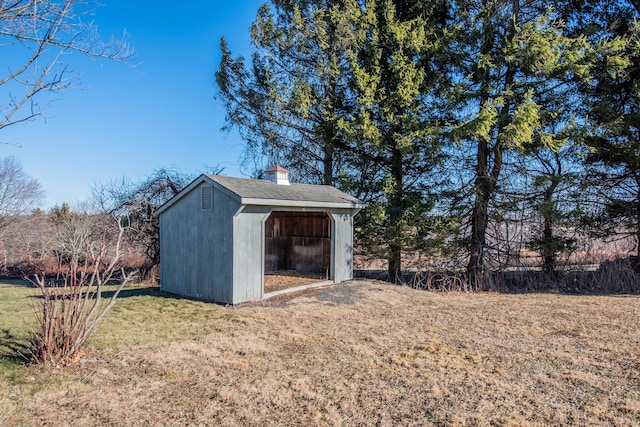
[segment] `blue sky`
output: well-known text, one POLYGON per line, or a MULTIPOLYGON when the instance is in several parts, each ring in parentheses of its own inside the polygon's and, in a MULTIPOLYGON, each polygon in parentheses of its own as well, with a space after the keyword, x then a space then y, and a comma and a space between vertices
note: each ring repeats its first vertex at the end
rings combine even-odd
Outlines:
POLYGON ((143 179, 160 167, 176 168, 186 173, 197 174, 217 166, 225 167, 223 175, 242 176, 239 163, 243 145, 237 134, 219 131, 224 124, 225 110, 215 98, 214 74, 220 59, 219 38, 225 36, 234 54, 250 55, 249 27, 264 0, 220 1, 192 1, 188 2, 103 0, 93 17, 104 40, 127 31, 128 39, 136 54, 133 69, 118 63, 96 62, 75 54, 66 59, 73 71, 80 74, 73 89, 39 99, 43 103, 51 103, 45 112, 46 118, 7 128, 0 132, 0 141, 16 144, 0 144, 0 157, 11 155, 19 159, 27 173, 39 180, 48 196, 42 207, 47 208, 66 202, 72 205, 88 199, 93 185, 124 177, 135 181, 143 179))

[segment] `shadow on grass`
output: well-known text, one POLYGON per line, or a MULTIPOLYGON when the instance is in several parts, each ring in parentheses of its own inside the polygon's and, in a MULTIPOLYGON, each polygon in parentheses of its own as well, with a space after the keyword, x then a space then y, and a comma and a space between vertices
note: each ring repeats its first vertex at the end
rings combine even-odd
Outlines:
POLYGON ((29 280, 23 279, 10 278, 2 277, 0 275, 0 284, 3 284, 15 286, 31 288, 35 288, 35 287, 29 280))
MULTIPOLYGON (((221 303, 217 303, 200 299, 162 291, 158 286, 150 286, 148 287, 123 288, 118 295, 117 299, 148 296, 151 297, 179 300, 186 300, 200 302, 209 302, 214 304, 225 305, 221 303)), ((110 299, 114 294, 116 290, 106 290, 102 292, 102 299, 110 299)), ((36 297, 40 298, 43 296, 39 295, 36 297)))
MULTIPOLYGON (((178 298, 178 296, 162 291, 157 287, 145 287, 137 288, 137 287, 133 289, 129 288, 123 288, 118 295, 117 299, 126 298, 148 296, 164 298, 178 298)), ((102 293, 102 298, 107 299, 111 298, 114 294, 116 290, 103 290, 102 293)), ((70 298, 70 293, 65 295, 60 295, 56 298, 70 298)), ((32 298, 42 298, 44 297, 40 294, 29 296, 32 298)))
MULTIPOLYGON (((159 298, 163 298, 177 300, 185 300, 197 302, 205 302, 224 306, 228 304, 209 301, 193 297, 185 296, 164 291, 163 291, 158 287, 144 287, 140 288, 132 289, 123 288, 116 299, 143 296, 149 296, 159 298)), ((111 290, 102 292, 102 298, 111 298, 115 291, 111 290)))
MULTIPOLYGON (((143 296, 150 296, 166 298, 181 299, 185 299, 178 295, 165 292, 160 290, 160 288, 156 286, 148 286, 132 284, 129 284, 120 291, 118 298, 123 298, 143 296)), ((18 287, 31 288, 37 291, 37 287, 33 283, 26 279, 6 278, 0 277, 0 285, 9 285, 18 287)), ((115 291, 110 289, 114 285, 105 285, 106 290, 102 292, 102 298, 111 298, 115 291)), ((39 295, 33 295, 30 297, 40 298, 43 296, 39 295)))
POLYGON ((0 361, 16 365, 19 364, 25 364, 29 362, 31 351, 27 338, 18 336, 12 334, 9 329, 2 329, 0 332, 0 361))
MULTIPOLYGON (((198 301, 202 302, 203 300, 162 291, 159 287, 137 287, 133 288, 123 288, 118 295, 116 299, 121 299, 135 297, 142 297, 146 296, 158 298, 162 298, 180 300, 198 301)), ((114 294, 116 290, 104 290, 102 293, 102 299, 110 299, 114 294)), ((37 295, 32 295, 31 298, 44 298, 39 294, 37 295)), ((66 294, 67 299, 70 295, 66 294)), ((63 298, 63 296, 59 296, 58 298, 63 298)))
MULTIPOLYGON (((162 291, 157 287, 142 287, 133 289, 127 288, 123 288, 118 295, 117 299, 124 298, 139 297, 143 296, 162 297, 164 298, 172 296, 168 294, 162 291)), ((113 290, 102 291, 102 298, 110 298, 114 295, 115 291, 113 290)))

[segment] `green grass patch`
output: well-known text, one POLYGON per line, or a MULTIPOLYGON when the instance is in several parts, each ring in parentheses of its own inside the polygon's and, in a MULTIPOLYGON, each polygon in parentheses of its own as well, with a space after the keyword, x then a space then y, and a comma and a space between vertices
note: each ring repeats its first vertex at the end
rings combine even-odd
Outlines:
MULTIPOLYGON (((89 348, 98 351, 109 349, 117 350, 135 347, 154 348, 172 342, 197 339, 209 333, 220 330, 220 320, 229 321, 234 317, 218 305, 180 298, 163 292, 156 287, 128 286, 121 291, 116 303, 97 328, 96 332, 89 342, 89 348)), ((37 307, 38 290, 25 281, 0 282, 0 370, 5 371, 15 366, 23 365, 25 361, 21 354, 28 356, 27 346, 30 333, 35 329, 34 312, 37 307)), ((105 301, 110 297, 116 287, 105 287, 103 294, 105 301)))
MULTIPOLYGON (((57 401, 90 394, 95 385, 93 377, 98 374, 93 369, 104 370, 105 360, 115 361, 110 366, 108 375, 118 375, 128 369, 126 365, 119 365, 116 354, 123 351, 129 354, 162 348, 176 342, 189 340, 200 342, 210 333, 234 323, 234 315, 220 306, 181 298, 162 292, 157 287, 129 286, 122 289, 116 303, 97 327, 87 346, 89 352, 73 366, 61 369, 28 364, 30 334, 36 329, 34 311, 38 309, 38 289, 23 281, 2 281, 0 285, 0 425, 31 425, 35 402, 43 399, 57 401)), ((105 287, 103 294, 105 304, 113 294, 115 286, 105 287)), ((160 369, 154 378, 163 381, 169 379, 171 374, 160 369)), ((127 385, 134 387, 140 381, 134 374, 127 385)), ((101 417, 90 415, 94 423, 101 417)))
POLYGON ((220 320, 231 320, 223 308, 217 305, 193 300, 179 298, 174 295, 165 293, 154 287, 124 288, 117 302, 99 327, 98 332, 90 342, 90 347, 100 351, 107 348, 118 349, 135 347, 150 348, 166 345, 167 342, 175 342, 198 339, 209 333, 221 330, 220 320))
POLYGON ((2 372, 15 366, 23 364, 24 360, 21 354, 27 357, 28 352, 27 345, 29 335, 34 329, 34 310, 36 301, 33 297, 37 294, 37 290, 26 281, 0 282, 0 368, 2 372))

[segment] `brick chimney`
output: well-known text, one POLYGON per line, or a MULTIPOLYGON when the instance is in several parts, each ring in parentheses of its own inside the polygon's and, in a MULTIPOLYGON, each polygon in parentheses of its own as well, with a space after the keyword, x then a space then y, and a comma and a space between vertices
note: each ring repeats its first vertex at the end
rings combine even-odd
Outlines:
POLYGON ((290 185, 289 178, 288 180, 289 171, 284 168, 277 165, 270 168, 265 171, 267 179, 279 185, 290 185))

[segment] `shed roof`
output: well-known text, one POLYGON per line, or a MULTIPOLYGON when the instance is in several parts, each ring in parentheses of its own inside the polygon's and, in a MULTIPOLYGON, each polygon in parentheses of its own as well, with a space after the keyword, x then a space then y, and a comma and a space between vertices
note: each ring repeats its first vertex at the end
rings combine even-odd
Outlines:
POLYGON ((365 206, 362 201, 341 191, 334 187, 326 185, 300 184, 279 185, 269 180, 240 178, 236 178, 217 175, 203 174, 195 180, 183 190, 158 209, 155 215, 159 215, 202 182, 208 182, 223 191, 243 205, 262 205, 280 207, 313 208, 334 208, 359 210, 365 206))
POLYGON ((358 205, 363 203, 359 200, 331 186, 323 185, 301 184, 279 185, 269 180, 235 178, 216 175, 207 175, 207 177, 221 185, 243 199, 251 199, 251 202, 244 204, 264 204, 262 203, 254 203, 259 200, 300 201, 307 202, 330 203, 345 203, 358 205))

